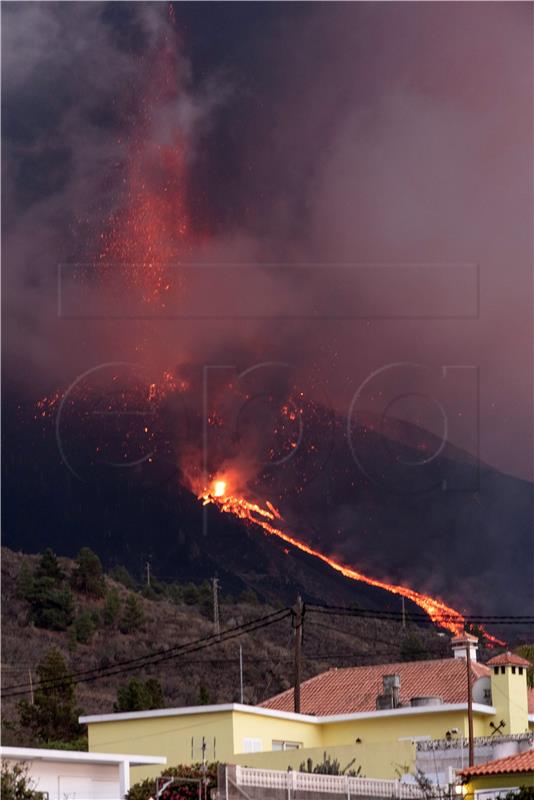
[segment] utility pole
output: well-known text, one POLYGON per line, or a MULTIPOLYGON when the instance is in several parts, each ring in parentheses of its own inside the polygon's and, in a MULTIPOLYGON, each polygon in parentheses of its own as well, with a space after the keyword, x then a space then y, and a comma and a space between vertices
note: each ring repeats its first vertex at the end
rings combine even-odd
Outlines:
POLYGON ((402 596, 402 628, 406 628, 406 621, 405 602, 405 598, 406 597, 402 596))
POLYGON ((147 583, 147 587, 150 587, 151 585, 150 568, 150 563, 148 560, 146 563, 146 573, 147 579, 146 577, 147 583))
POLYGON ((468 730, 469 752, 469 766, 474 766, 474 745, 473 722, 472 684, 471 661, 471 644, 468 639, 466 648, 467 656, 466 660, 467 668, 467 681, 468 703, 468 730))
POLYGON ((218 595, 219 581, 217 577, 212 577, 213 599, 213 619, 216 636, 219 637, 220 633, 220 627, 219 608, 218 595))
POLYGON ((244 701, 243 678, 243 659, 242 646, 240 643, 239 648, 240 671, 240 702, 242 705, 244 701))
POLYGON ((301 654, 303 626, 303 604, 301 596, 298 595, 294 610, 294 632, 295 636, 294 643, 294 713, 300 713, 301 707, 300 687, 301 681, 301 654))

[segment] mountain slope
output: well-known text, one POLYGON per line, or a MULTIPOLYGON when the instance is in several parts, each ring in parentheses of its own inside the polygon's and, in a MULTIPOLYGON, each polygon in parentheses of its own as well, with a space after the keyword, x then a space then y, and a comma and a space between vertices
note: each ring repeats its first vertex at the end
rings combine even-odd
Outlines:
MULTIPOLYGON (((122 634, 116 625, 110 628, 100 625, 89 644, 75 643, 71 631, 55 632, 37 628, 28 623, 29 605, 18 596, 17 578, 24 563, 33 568, 38 558, 2 548, 2 673, 3 691, 10 695, 8 687, 28 683, 30 670, 35 683, 37 665, 49 648, 59 647, 74 672, 117 665, 121 662, 213 634, 213 624, 209 617, 212 609, 164 600, 149 600, 137 594, 145 619, 140 629, 130 634, 122 634)), ((239 644, 243 649, 245 702, 259 702, 292 685, 293 665, 293 632, 290 619, 286 619, 228 642, 216 643, 201 651, 142 669, 136 669, 94 681, 78 683, 77 700, 87 713, 112 712, 118 686, 133 677, 155 676, 161 681, 167 706, 178 706, 202 702, 239 702, 239 644)), ((397 622, 337 617, 333 619, 310 613, 305 620, 303 654, 303 680, 330 667, 394 661, 410 652, 414 645, 435 657, 449 654, 448 638, 435 634, 434 629, 401 628, 397 622)), ((220 611, 223 630, 266 615, 275 609, 269 605, 231 600, 223 596, 220 611)), ((25 733, 12 726, 16 723, 18 695, 3 699, 3 720, 8 723, 3 743, 26 741, 25 733)), ((79 593, 75 595, 77 612, 88 609, 100 615, 104 600, 91 600, 79 593)), ((130 591, 106 576, 107 588, 117 588, 124 602, 130 591)), ((60 564, 68 575, 73 569, 73 562, 63 557, 60 564)))

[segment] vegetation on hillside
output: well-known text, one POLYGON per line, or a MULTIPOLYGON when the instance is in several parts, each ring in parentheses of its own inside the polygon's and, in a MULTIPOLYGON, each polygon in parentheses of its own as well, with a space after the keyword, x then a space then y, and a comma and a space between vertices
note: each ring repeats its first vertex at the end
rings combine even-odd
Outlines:
MULTIPOLYGON (((73 707, 88 714, 169 706, 238 701, 240 697, 239 674, 239 644, 243 649, 245 702, 256 703, 293 685, 293 632, 289 618, 227 642, 213 641, 207 648, 149 666, 120 666, 125 662, 213 635, 213 597, 211 583, 165 583, 152 576, 149 584, 138 581, 122 566, 105 575, 99 557, 87 548, 82 548, 75 561, 58 557, 50 550, 37 557, 2 549, 3 594, 2 625, 4 673, 3 731, 5 744, 29 744, 54 741, 54 736, 72 744, 78 737, 74 720, 77 713, 64 713, 65 729, 44 731, 40 724, 36 691, 33 710, 26 707, 22 719, 20 699, 31 705, 29 682, 36 686, 42 669, 50 669, 50 651, 55 649, 54 668, 74 677, 64 682, 74 693, 73 707), (75 680, 76 673, 93 670, 97 679, 75 680), (27 687, 24 697, 9 686, 27 687), (65 662, 60 666, 57 652, 65 662), (113 672, 102 677, 102 670, 113 672)), ((449 640, 430 629, 409 624, 401 629, 399 623, 354 617, 328 618, 313 614, 306 617, 303 652, 303 680, 330 667, 337 667, 450 655, 449 640)), ((237 598, 224 594, 224 585, 220 598, 221 629, 236 627, 277 610, 264 602, 252 590, 246 590, 237 598)))
POLYGON ((82 710, 76 706, 75 691, 72 676, 60 651, 54 648, 49 651, 36 670, 37 686, 30 699, 23 698, 18 705, 20 727, 30 735, 32 741, 41 746, 51 746, 57 742, 69 742, 80 739, 83 732, 82 726, 77 722, 82 710))

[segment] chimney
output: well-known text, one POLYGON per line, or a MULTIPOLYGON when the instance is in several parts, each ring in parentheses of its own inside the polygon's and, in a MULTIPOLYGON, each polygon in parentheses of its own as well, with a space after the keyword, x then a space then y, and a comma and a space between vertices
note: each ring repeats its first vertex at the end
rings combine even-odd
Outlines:
POLYGON ((392 675, 383 675, 383 694, 379 695, 376 700, 376 706, 378 710, 389 709, 394 709, 400 707, 400 676, 396 674, 392 675))
POLYGON ((460 658, 467 659, 467 653, 469 648, 471 660, 476 662, 477 658, 478 638, 464 631, 459 635, 452 638, 451 642, 454 658, 460 658))

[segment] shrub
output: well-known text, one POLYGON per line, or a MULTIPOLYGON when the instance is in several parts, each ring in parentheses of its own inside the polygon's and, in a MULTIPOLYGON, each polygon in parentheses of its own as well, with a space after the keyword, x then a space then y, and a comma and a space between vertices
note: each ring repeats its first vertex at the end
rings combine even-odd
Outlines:
POLYGON ((1 779, 0 794, 3 800, 44 800, 45 794, 36 790, 33 780, 29 777, 27 766, 20 763, 16 763, 10 764, 8 760, 3 760, 1 767, 1 779))
POLYGON ((34 577, 32 571, 26 562, 23 562, 19 573, 17 577, 17 596, 21 599, 28 601, 31 601, 34 589, 34 577))
MULTIPOLYGON (((208 785, 208 791, 205 796, 209 796, 210 790, 217 787, 217 763, 206 764, 205 773, 202 765, 199 763, 191 765, 182 765, 172 768, 166 768, 161 775, 167 777, 200 779, 205 775, 208 785)), ((198 783, 194 782, 188 783, 178 782, 168 787, 163 796, 167 800, 197 800, 199 796, 198 783)), ((155 796, 156 788, 154 779, 145 779, 144 781, 134 784, 126 795, 126 800, 146 800, 155 796)))
POLYGON ((188 605, 193 605, 198 604, 199 600, 199 590, 197 586, 191 583, 189 583, 184 586, 183 591, 183 598, 184 602, 188 605))
POLYGON ((205 685, 201 684, 199 688, 199 705, 209 705, 211 701, 211 697, 207 688, 205 685))
POLYGON ((132 633, 142 628, 144 621, 144 614, 139 600, 134 594, 130 594, 127 598, 119 625, 120 631, 124 634, 132 633))
POLYGON ((118 565, 112 569, 110 573, 110 577, 117 582, 121 584, 127 588, 133 591, 137 589, 137 583, 124 566, 118 565))
POLYGON ((76 641, 83 644, 87 644, 90 642, 97 627, 96 620, 95 622, 94 614, 87 610, 85 610, 79 614, 74 623, 76 641))
POLYGON ((342 769, 337 758, 332 759, 325 751, 323 757, 323 761, 314 766, 312 758, 308 758, 307 761, 300 764, 299 771, 317 774, 336 775, 347 775, 350 777, 363 777, 361 771, 361 765, 356 769, 352 769, 354 763, 356 759, 354 758, 342 769))
POLYGON ((120 594, 116 588, 112 588, 107 592, 104 606, 102 614, 104 625, 111 627, 118 621, 121 605, 120 594))
POLYGON ((165 706, 163 691, 160 682, 154 678, 150 678, 144 682, 136 678, 132 678, 126 685, 119 687, 117 694, 117 699, 114 705, 114 711, 126 712, 131 711, 147 710, 161 708, 165 706))
POLYGON ((258 597, 255 591, 251 589, 244 589, 239 596, 239 602, 244 603, 255 605, 259 603, 258 597))
POLYGON ((179 583, 177 582, 166 585, 165 590, 167 596, 170 601, 178 605, 182 604, 184 602, 183 589, 179 583))
POLYGON ((80 550, 76 560, 76 566, 72 573, 71 580, 72 586, 78 591, 93 597, 102 597, 105 592, 105 584, 101 561, 97 554, 93 552, 90 548, 85 547, 80 550))

